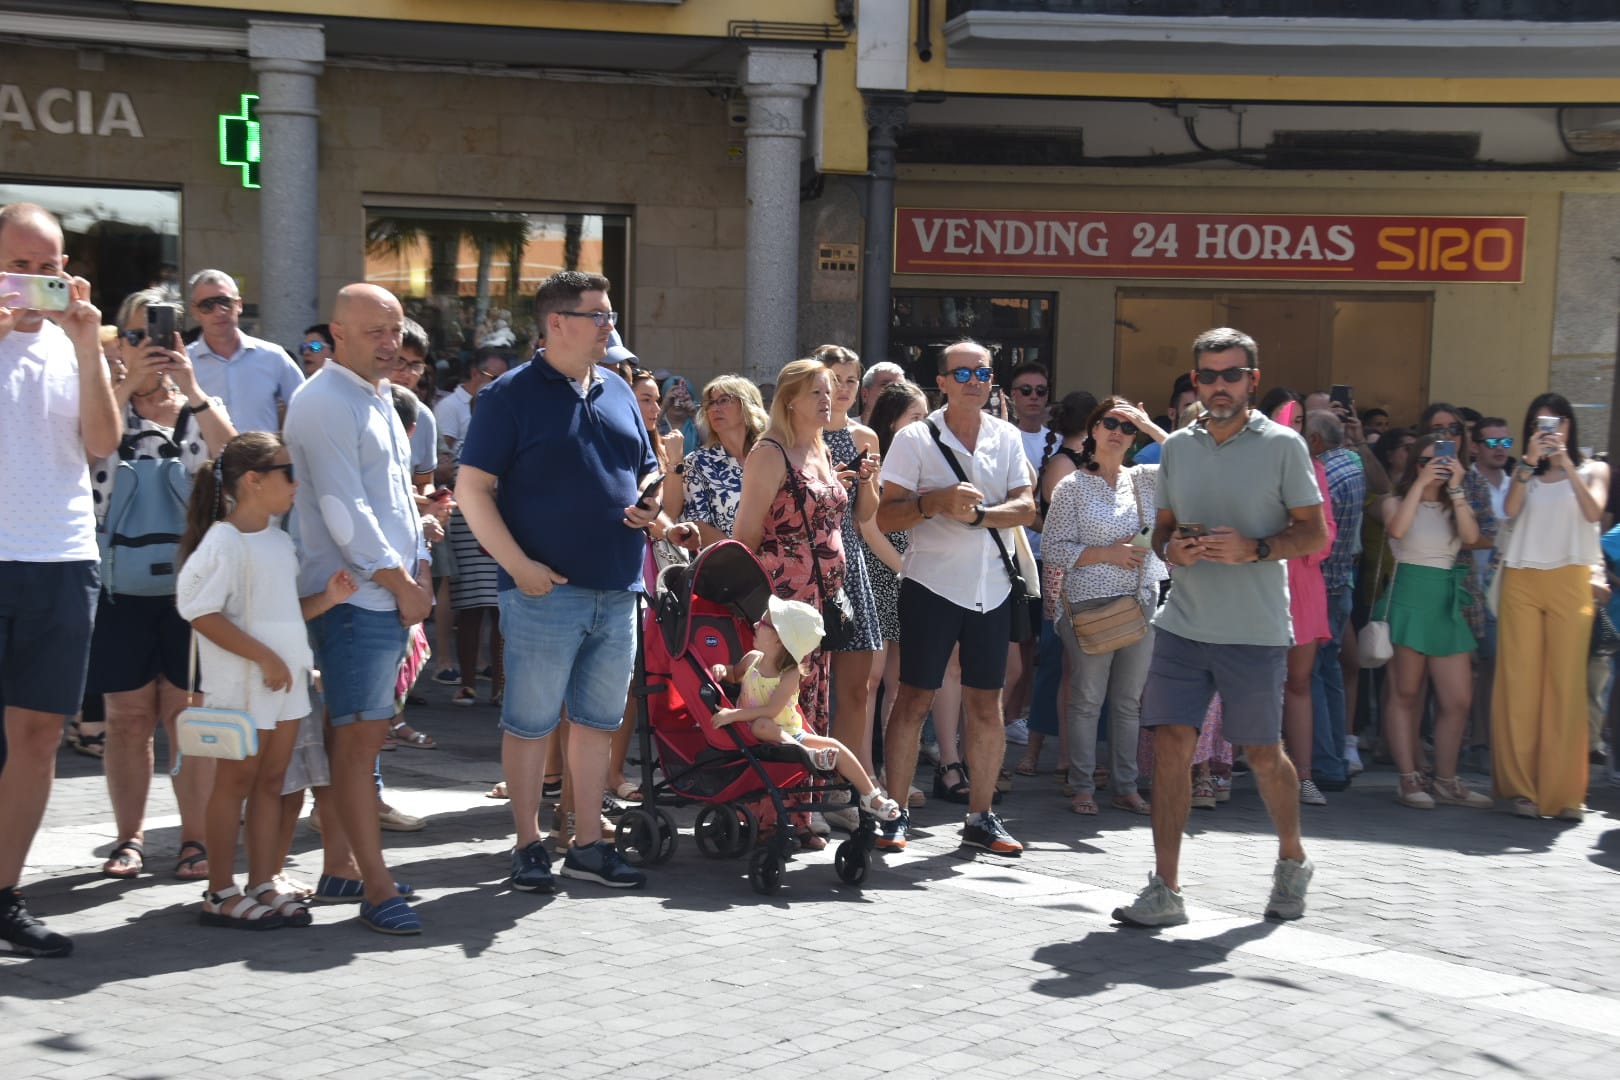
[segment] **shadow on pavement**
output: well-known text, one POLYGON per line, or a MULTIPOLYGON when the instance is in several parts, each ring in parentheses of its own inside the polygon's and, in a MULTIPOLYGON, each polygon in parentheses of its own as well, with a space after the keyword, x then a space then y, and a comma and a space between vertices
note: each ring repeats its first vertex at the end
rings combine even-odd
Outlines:
MULTIPOLYGON (((1199 940, 1168 939, 1148 930, 1125 928, 1088 933, 1076 941, 1046 945, 1035 950, 1031 959, 1056 969, 1056 974, 1034 980, 1030 987, 1035 992, 1060 999, 1091 996, 1121 985, 1139 985, 1160 990, 1183 990, 1237 977, 1228 972, 1200 970, 1224 962, 1236 947, 1267 936, 1277 928, 1277 923, 1257 922, 1251 925, 1237 927, 1211 938, 1199 940)), ((1288 980, 1267 978, 1278 985, 1300 989, 1288 980)))

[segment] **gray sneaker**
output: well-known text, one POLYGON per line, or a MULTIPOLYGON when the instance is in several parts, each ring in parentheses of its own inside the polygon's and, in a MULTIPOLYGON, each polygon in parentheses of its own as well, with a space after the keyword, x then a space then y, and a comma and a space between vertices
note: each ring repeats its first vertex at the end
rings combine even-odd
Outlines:
POLYGON ((1115 920, 1133 926, 1151 928, 1184 924, 1188 921, 1183 898, 1179 892, 1170 889, 1157 874, 1149 875, 1149 883, 1131 905, 1114 909, 1112 915, 1115 920))
POLYGON ((1314 874, 1314 864, 1308 858, 1303 861, 1279 859, 1274 870, 1274 883, 1265 913, 1266 918, 1280 920, 1291 920, 1301 918, 1305 912, 1305 893, 1314 874))

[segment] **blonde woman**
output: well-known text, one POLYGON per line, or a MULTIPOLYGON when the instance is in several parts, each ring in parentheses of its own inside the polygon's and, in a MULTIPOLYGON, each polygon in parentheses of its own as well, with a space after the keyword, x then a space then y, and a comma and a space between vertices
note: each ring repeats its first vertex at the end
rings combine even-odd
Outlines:
POLYGON ((742 494, 744 465, 750 451, 771 424, 757 386, 738 374, 724 374, 710 381, 703 389, 696 425, 704 444, 687 455, 683 464, 675 469, 684 478, 685 518, 698 526, 704 547, 731 536, 742 494))

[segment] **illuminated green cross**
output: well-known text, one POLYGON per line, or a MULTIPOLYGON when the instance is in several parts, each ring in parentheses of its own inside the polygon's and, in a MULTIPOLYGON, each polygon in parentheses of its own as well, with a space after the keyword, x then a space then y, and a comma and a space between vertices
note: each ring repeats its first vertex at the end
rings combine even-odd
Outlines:
POLYGON ((255 112, 258 95, 243 93, 240 99, 240 112, 234 115, 224 114, 219 115, 219 141, 220 165, 241 168, 243 187, 251 189, 260 189, 259 174, 261 155, 260 125, 255 112))

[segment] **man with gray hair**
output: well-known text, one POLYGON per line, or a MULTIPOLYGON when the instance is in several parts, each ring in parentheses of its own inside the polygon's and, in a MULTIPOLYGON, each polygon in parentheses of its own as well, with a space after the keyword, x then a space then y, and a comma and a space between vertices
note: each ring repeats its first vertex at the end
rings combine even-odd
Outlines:
POLYGON ((862 411, 861 422, 869 425, 870 417, 877 401, 886 387, 896 382, 902 381, 907 377, 904 369, 898 364, 888 361, 881 361, 868 368, 862 377, 861 390, 862 411))
POLYGON ((280 345, 244 334, 238 328, 243 305, 237 284, 229 274, 207 268, 193 275, 189 283, 191 309, 203 332, 187 349, 200 386, 209 397, 222 399, 239 431, 279 431, 288 401, 304 380, 303 371, 280 345))
MULTIPOLYGON (((1349 753, 1344 676, 1341 666, 1341 645, 1353 602, 1356 569, 1359 564, 1361 528, 1369 481, 1360 457, 1346 446, 1346 428, 1338 413, 1327 408, 1308 412, 1304 432, 1310 451, 1322 464, 1327 477, 1328 502, 1338 531, 1329 555, 1321 565, 1327 600, 1329 639, 1318 644, 1312 677, 1313 745, 1310 764, 1316 805, 1327 801, 1319 792, 1341 790, 1349 786, 1349 753)), ((1354 764, 1359 772, 1359 754, 1354 764)))

